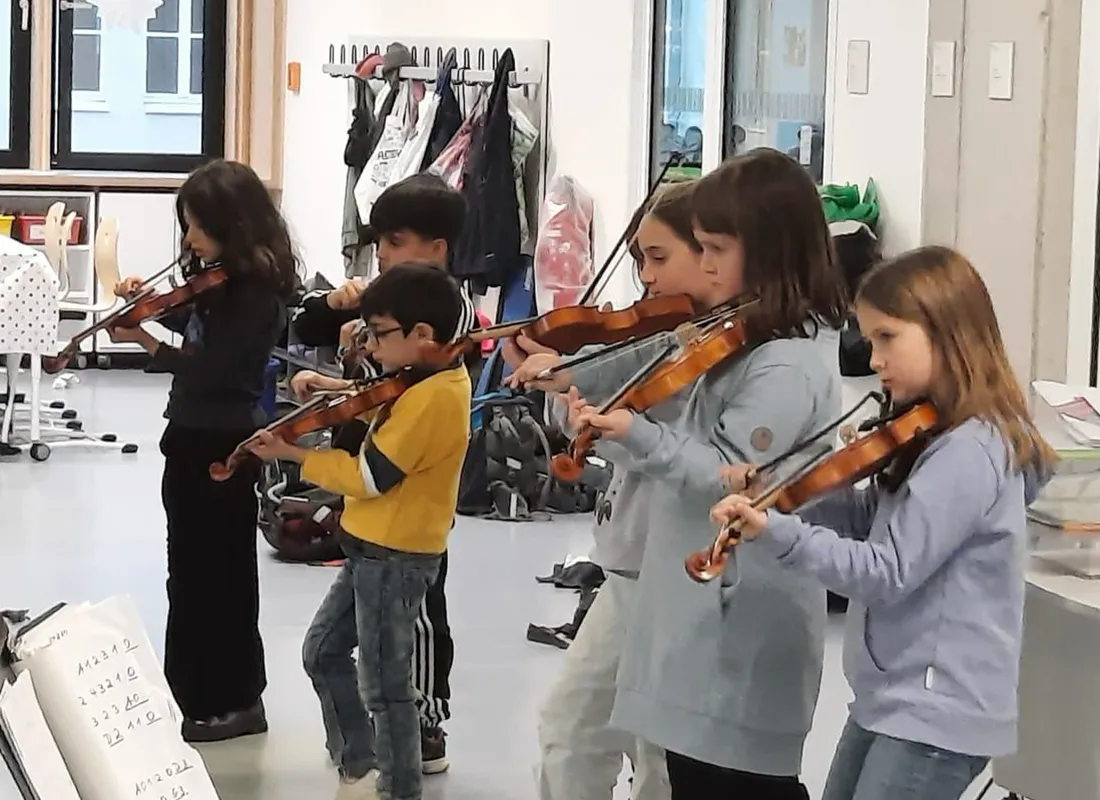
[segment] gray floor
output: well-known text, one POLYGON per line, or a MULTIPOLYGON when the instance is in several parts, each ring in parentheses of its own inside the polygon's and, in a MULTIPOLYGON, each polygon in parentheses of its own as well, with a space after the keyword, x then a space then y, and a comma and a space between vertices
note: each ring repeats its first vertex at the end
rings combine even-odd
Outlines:
MULTIPOLYGON (((80 602, 122 593, 135 598, 155 646, 162 648, 165 610, 163 517, 159 501, 160 456, 156 448, 167 384, 162 378, 120 370, 77 373, 81 382, 60 393, 44 387, 44 398, 58 397, 78 409, 87 429, 114 433, 141 446, 137 456, 99 449, 56 448, 47 462, 33 463, 27 455, 0 462, 0 606, 41 610, 58 601, 80 602)), ((536 712, 562 653, 524 640, 527 623, 560 624, 572 616, 576 596, 533 582, 568 552, 585 553, 590 543, 586 518, 561 518, 552 523, 508 524, 461 519, 452 534, 448 598, 458 652, 452 679, 455 698, 448 745, 453 766, 448 774, 427 779, 426 797, 453 800, 519 800, 535 797, 532 768, 536 752, 536 712)), ((268 736, 204 747, 202 753, 224 800, 296 800, 325 797, 335 790, 336 778, 326 759, 317 702, 299 664, 302 633, 331 579, 329 568, 279 564, 270 558, 269 548, 261 539, 262 617, 270 685, 265 698, 271 726, 268 736)), ((819 796, 849 695, 839 667, 839 620, 832 621, 824 682, 814 728, 807 745, 804 776, 814 798, 819 796)))

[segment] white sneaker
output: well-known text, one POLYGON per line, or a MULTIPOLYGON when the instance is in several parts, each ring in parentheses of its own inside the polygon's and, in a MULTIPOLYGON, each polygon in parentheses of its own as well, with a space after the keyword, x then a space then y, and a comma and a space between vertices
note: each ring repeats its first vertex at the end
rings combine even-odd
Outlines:
POLYGON ((379 770, 372 770, 365 776, 358 779, 341 778, 339 788, 336 794, 335 800, 380 800, 378 789, 380 774, 379 770))

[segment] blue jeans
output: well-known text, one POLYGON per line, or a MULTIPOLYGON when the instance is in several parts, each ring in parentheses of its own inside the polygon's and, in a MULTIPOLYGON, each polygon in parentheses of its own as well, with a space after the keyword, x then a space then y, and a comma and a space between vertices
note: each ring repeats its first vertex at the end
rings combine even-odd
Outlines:
POLYGON ((310 625, 303 646, 303 663, 320 700, 328 751, 344 776, 358 778, 377 768, 382 774, 381 788, 395 800, 419 800, 422 796, 420 725, 411 681, 414 623, 425 594, 438 573, 441 557, 397 552, 344 535, 341 540, 347 559, 310 625), (359 649, 358 670, 351 654, 356 645, 359 649))
POLYGON ((849 719, 841 735, 831 766, 822 800, 957 800, 988 763, 989 757, 961 754, 918 743, 896 739, 864 730, 849 719))

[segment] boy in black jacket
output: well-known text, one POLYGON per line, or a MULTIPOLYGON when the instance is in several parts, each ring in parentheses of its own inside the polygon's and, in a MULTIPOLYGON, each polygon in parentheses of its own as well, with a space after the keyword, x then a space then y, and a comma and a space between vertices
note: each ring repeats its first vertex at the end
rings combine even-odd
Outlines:
MULTIPOLYGON (((428 263, 446 271, 453 246, 465 221, 466 208, 463 196, 432 174, 418 174, 391 185, 379 196, 371 211, 370 226, 377 240, 377 254, 380 272, 395 264, 410 262, 428 263)), ((415 624, 413 676, 422 728, 421 733, 423 771, 429 775, 449 769, 442 723, 451 717, 449 677, 454 657, 453 639, 449 628, 444 590, 448 555, 444 553, 437 581, 429 589, 415 624)), ((360 318, 358 301, 367 283, 361 279, 354 279, 336 290, 308 294, 292 323, 299 338, 305 344, 315 346, 347 345, 348 333, 360 318)), ((293 376, 290 388, 303 400, 317 390, 344 388, 348 382, 309 371, 300 371, 293 376)), ((332 445, 357 454, 367 427, 356 420, 337 431, 332 445)), ((467 289, 462 289, 463 306, 454 339, 462 338, 478 326, 475 307, 467 289)), ((363 365, 368 375, 379 373, 369 358, 363 365)), ((471 355, 480 362, 479 351, 471 355)))
MULTIPOLYGON (((464 198, 436 175, 420 173, 393 184, 381 193, 371 210, 369 226, 376 240, 379 271, 385 271, 389 265, 410 262, 428 263, 447 270, 451 254, 465 221, 466 207, 464 198)), ((359 298, 367 285, 363 278, 354 278, 338 289, 311 292, 305 296, 293 319, 295 333, 303 344, 317 347, 341 345, 341 330, 356 325, 359 319, 359 298)), ((467 287, 462 286, 463 308, 455 338, 461 338, 477 327, 476 308, 467 287)))

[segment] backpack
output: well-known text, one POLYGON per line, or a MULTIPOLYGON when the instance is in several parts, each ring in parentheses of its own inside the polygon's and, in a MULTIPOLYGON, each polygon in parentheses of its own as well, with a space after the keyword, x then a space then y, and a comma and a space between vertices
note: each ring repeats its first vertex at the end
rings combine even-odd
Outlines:
MULTIPOLYGON (((321 563, 343 559, 343 554, 334 533, 344 498, 301 480, 299 463, 275 460, 264 464, 255 489, 258 501, 258 526, 261 532, 280 560, 298 563, 321 563)), ((331 436, 330 431, 318 431, 299 440, 303 446, 311 447, 327 443, 331 436)))
POLYGON ((499 345, 484 367, 471 408, 471 438, 460 480, 458 511, 462 515, 513 521, 547 520, 554 513, 585 513, 595 509, 597 497, 610 481, 611 466, 600 458, 590 458, 581 479, 573 483, 565 483, 554 477, 550 467, 552 456, 567 451, 568 439, 558 426, 548 421, 544 412, 546 398, 540 391, 521 396, 499 388, 504 367, 499 345))

